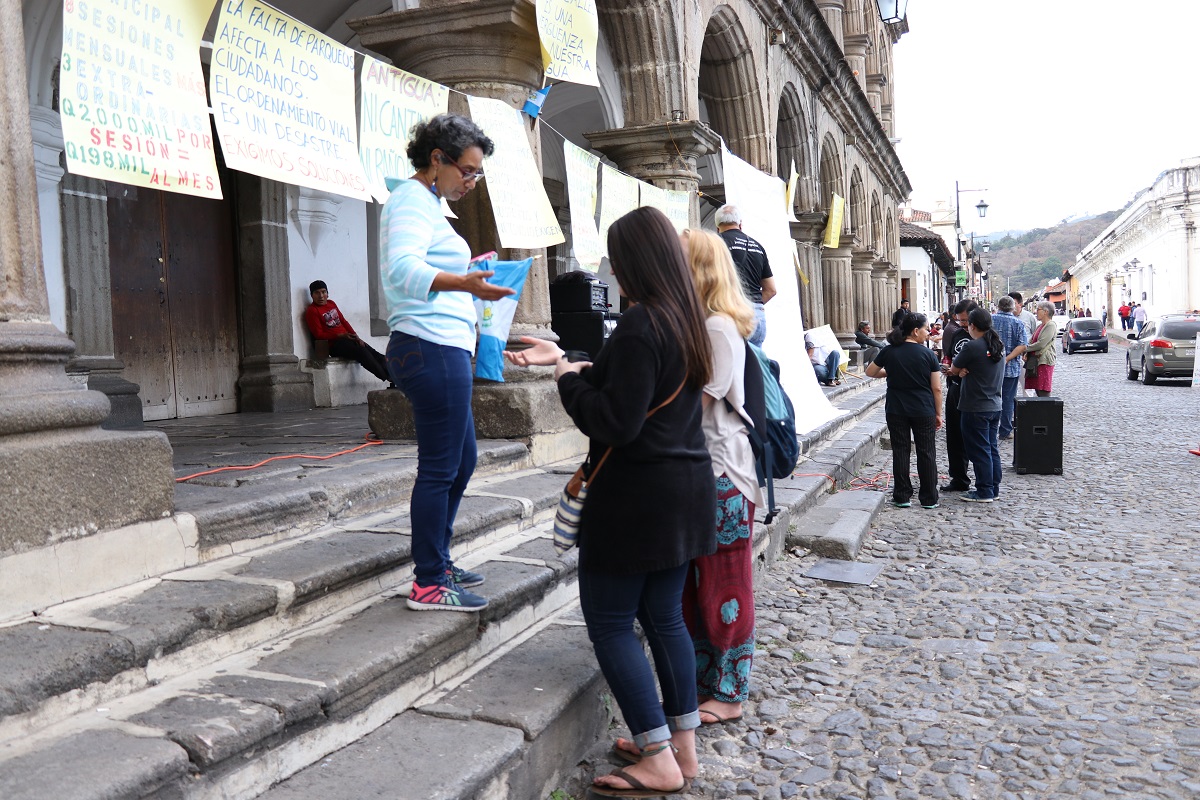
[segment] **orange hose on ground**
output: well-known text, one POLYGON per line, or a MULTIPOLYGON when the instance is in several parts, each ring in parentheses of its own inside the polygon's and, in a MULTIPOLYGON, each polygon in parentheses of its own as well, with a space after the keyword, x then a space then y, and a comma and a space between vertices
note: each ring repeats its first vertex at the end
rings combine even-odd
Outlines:
POLYGON ((375 439, 353 448, 322 456, 302 454, 294 454, 272 457, 252 465, 221 467, 178 478, 176 478, 176 482, 183 482, 195 478, 227 471, 243 471, 255 469, 274 461, 299 458, 322 461, 343 455, 352 453, 374 445, 383 444, 382 440, 375 439))

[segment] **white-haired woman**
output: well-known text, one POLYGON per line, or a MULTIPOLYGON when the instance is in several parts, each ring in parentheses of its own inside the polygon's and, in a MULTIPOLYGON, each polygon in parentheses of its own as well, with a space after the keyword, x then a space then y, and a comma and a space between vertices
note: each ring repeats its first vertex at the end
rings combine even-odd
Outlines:
POLYGON ((1054 367, 1056 360, 1055 346, 1057 333, 1057 327, 1053 320, 1055 309, 1054 305, 1047 301, 1037 303, 1036 310, 1037 324, 1030 342, 1026 348, 1024 389, 1035 390, 1037 397, 1047 397, 1051 394, 1054 367))

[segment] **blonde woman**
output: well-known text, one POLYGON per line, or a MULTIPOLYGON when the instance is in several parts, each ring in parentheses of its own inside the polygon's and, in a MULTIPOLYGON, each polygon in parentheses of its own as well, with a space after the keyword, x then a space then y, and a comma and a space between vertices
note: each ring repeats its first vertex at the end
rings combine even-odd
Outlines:
POLYGON ((746 426, 751 424, 743 407, 745 396, 743 381, 747 350, 744 341, 755 330, 754 310, 744 295, 728 248, 718 235, 695 229, 685 231, 683 241, 697 292, 707 314, 706 325, 713 349, 713 374, 702 395, 702 425, 717 485, 716 529, 718 546, 715 554, 694 558, 683 598, 684 616, 695 645, 701 724, 717 724, 740 719, 749 691, 749 678, 754 648, 754 604, 752 580, 752 550, 754 509, 763 503, 746 426))

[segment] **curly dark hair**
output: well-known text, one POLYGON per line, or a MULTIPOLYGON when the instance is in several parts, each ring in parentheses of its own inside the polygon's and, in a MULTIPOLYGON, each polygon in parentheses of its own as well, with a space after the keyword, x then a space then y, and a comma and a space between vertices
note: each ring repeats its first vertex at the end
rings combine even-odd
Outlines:
POLYGON ((447 113, 438 115, 413 127, 406 151, 407 156, 417 170, 427 167, 431 164, 431 155, 434 149, 440 150, 453 160, 457 161, 465 150, 473 146, 478 146, 486 157, 494 153, 494 143, 473 121, 460 115, 447 113))

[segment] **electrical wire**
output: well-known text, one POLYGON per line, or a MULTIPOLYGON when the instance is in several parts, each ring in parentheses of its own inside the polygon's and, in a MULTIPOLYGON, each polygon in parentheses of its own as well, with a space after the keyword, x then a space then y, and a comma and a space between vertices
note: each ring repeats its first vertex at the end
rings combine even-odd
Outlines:
POLYGON ((179 483, 200 477, 227 471, 245 471, 258 468, 274 461, 292 459, 307 459, 321 461, 356 452, 370 446, 383 444, 382 440, 368 438, 374 435, 369 433, 365 438, 370 439, 363 444, 353 448, 322 456, 303 454, 293 454, 271 457, 252 465, 225 466, 174 479, 179 483))

